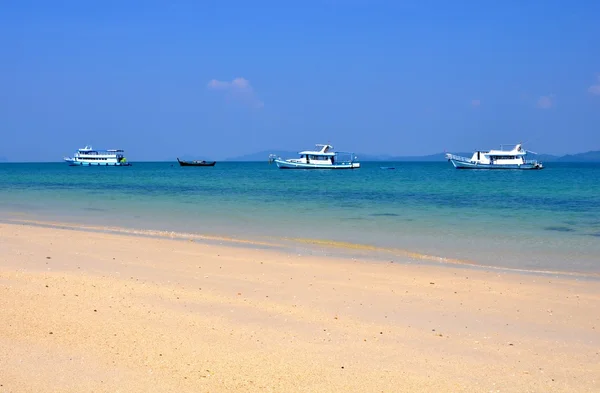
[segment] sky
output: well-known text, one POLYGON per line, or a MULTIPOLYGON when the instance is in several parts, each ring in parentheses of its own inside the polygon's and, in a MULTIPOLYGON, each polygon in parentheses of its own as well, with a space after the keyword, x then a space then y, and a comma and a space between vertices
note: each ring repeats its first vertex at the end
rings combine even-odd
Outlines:
POLYGON ((515 0, 495 1, 376 0, 200 1, 20 1, 4 0, 0 8, 0 157, 12 161, 57 161, 89 143, 96 148, 123 148, 131 160, 173 160, 178 156, 219 160, 260 151, 308 149, 319 143, 332 143, 336 149, 367 154, 422 155, 448 151, 463 152, 520 142, 533 151, 559 155, 600 149, 600 1, 515 0))

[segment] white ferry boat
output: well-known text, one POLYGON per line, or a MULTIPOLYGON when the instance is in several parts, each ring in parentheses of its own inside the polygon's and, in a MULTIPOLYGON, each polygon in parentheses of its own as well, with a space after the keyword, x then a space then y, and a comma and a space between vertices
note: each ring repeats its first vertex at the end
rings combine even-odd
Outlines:
POLYGON ((524 170, 539 169, 543 169, 543 164, 535 160, 526 160, 527 151, 523 149, 521 144, 517 144, 512 150, 502 150, 475 151, 471 159, 447 153, 446 158, 458 169, 519 169, 524 170))
POLYGON ((127 162, 126 158, 124 156, 124 150, 117 149, 99 150, 92 149, 92 146, 86 146, 77 151, 72 158, 64 157, 64 160, 71 166, 130 166, 131 164, 127 162))
POLYGON ((281 169, 356 169, 360 167, 360 163, 354 161, 356 158, 353 153, 345 152, 333 152, 333 145, 325 144, 316 144, 316 150, 299 151, 300 158, 296 159, 291 159, 271 158, 277 165, 281 169))

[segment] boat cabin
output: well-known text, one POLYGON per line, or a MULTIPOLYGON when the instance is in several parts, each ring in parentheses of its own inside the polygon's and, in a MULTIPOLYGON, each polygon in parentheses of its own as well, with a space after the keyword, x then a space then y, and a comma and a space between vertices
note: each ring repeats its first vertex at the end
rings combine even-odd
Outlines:
POLYGON ((336 154, 333 150, 333 146, 326 144, 317 144, 315 150, 308 150, 299 152, 300 158, 292 160, 291 161, 299 163, 310 164, 315 164, 330 165, 335 164, 335 158, 336 154))
POLYGON ((492 164, 505 165, 520 165, 525 163, 525 159, 526 151, 522 149, 521 144, 517 144, 511 151, 503 150, 475 151, 471 159, 471 162, 481 164, 487 164, 494 165, 492 164))
POLYGON ((78 149, 77 153, 75 153, 74 158, 75 160, 85 162, 125 162, 124 154, 124 150, 120 149, 112 149, 100 150, 94 149, 88 145, 83 148, 78 149))

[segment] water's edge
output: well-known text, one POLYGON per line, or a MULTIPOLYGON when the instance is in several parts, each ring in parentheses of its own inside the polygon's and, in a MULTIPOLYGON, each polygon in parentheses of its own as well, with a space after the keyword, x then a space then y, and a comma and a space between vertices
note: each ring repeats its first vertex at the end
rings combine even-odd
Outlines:
POLYGON ((42 221, 20 219, 0 218, 0 223, 4 224, 82 232, 103 233, 118 235, 160 239, 167 239, 177 241, 190 241, 201 244, 271 250, 302 255, 317 255, 322 257, 345 258, 355 260, 370 261, 378 263, 419 264, 447 267, 509 273, 548 276, 563 278, 593 280, 600 280, 600 273, 580 272, 537 269, 524 269, 485 265, 470 261, 433 255, 423 254, 408 250, 380 247, 365 244, 334 241, 323 239, 273 237, 262 240, 217 236, 207 234, 169 231, 149 229, 138 229, 122 227, 94 226, 75 223, 42 221))

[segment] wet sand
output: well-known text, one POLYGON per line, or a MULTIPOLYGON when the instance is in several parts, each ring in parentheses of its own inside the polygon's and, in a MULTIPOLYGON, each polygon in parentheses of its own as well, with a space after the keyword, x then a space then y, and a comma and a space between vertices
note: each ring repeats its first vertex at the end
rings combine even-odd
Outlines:
POLYGON ((221 245, 0 223, 0 392, 406 392, 600 392, 600 281, 593 279, 482 270, 465 267, 424 264, 406 259, 387 262, 306 255, 225 242, 221 245))

